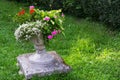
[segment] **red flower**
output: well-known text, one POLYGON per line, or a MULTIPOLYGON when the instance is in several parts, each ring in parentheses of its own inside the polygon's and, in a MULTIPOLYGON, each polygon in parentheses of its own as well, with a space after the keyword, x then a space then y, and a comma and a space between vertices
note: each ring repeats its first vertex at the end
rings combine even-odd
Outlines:
POLYGON ((25 10, 23 9, 19 12, 18 13, 19 17, 20 15, 24 15, 25 14, 25 10))
POLYGON ((32 14, 36 11, 33 9, 32 9, 30 10, 30 14, 32 14))

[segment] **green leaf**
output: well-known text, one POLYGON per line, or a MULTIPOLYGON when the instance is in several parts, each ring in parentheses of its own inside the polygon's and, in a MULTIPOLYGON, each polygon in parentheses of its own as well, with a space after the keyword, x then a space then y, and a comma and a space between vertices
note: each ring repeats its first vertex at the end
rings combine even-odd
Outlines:
POLYGON ((52 20, 49 21, 54 25, 56 23, 52 20))

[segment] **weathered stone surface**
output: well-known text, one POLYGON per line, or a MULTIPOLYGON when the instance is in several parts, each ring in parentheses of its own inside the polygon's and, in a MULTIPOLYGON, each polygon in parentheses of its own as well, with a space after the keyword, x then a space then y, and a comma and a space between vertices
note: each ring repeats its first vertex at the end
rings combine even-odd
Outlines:
POLYGON ((67 65, 65 63, 61 57, 57 54, 56 53, 55 51, 51 51, 46 53, 50 55, 55 59, 47 59, 51 61, 49 61, 45 60, 48 62, 44 63, 46 62, 38 62, 40 63, 36 62, 32 62, 29 58, 30 56, 34 54, 35 53, 30 53, 21 55, 17 57, 18 62, 21 69, 20 71, 25 75, 26 79, 28 79, 32 78, 33 75, 43 76, 52 74, 53 73, 57 73, 68 72, 71 68, 67 65))

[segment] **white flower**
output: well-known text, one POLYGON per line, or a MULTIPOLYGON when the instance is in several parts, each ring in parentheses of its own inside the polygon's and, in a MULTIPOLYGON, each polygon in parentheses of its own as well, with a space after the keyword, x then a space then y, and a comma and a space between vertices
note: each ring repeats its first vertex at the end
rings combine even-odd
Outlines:
POLYGON ((41 30, 40 29, 45 26, 46 23, 44 23, 40 21, 35 21, 37 22, 27 22, 21 25, 19 25, 19 26, 16 30, 14 34, 17 40, 24 39, 24 40, 28 40, 34 36, 36 36, 40 34, 41 32, 41 30))

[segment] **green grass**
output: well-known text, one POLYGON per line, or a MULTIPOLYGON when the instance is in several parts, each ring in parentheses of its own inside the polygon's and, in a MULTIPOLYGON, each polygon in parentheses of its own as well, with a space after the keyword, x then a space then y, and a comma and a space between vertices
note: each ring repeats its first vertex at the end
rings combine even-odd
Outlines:
MULTIPOLYGON (((32 80, 120 80, 120 33, 118 32, 113 32, 106 29, 104 25, 94 22, 86 20, 80 20, 76 18, 69 16, 66 15, 66 19, 64 23, 66 37, 61 36, 63 35, 58 35, 55 39, 51 40, 49 46, 46 46, 47 50, 54 50, 58 52, 58 53, 65 61, 68 64, 72 67, 72 71, 66 74, 55 74, 50 76, 42 77, 33 77, 32 80)), ((19 67, 16 66, 17 61, 16 58, 19 55, 25 53, 33 52, 35 51, 32 43, 23 43, 15 41, 14 32, 17 27, 15 23, 12 22, 12 18, 17 11, 18 13, 19 9, 24 5, 13 3, 15 2, 9 2, 4 0, 0 0, 0 6, 1 4, 0 11, 0 80, 23 80, 25 79, 23 75, 19 75, 18 73, 19 67)))

